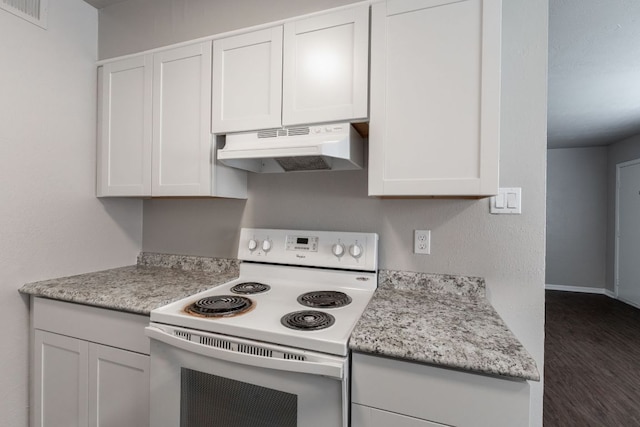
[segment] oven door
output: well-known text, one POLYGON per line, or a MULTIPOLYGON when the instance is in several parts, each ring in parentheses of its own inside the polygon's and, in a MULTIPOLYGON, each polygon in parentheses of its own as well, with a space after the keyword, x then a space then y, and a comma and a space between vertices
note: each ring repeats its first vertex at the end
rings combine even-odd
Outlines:
POLYGON ((346 358, 255 342, 226 336, 152 323, 145 331, 151 339, 151 426, 159 427, 348 427, 348 364, 346 358))

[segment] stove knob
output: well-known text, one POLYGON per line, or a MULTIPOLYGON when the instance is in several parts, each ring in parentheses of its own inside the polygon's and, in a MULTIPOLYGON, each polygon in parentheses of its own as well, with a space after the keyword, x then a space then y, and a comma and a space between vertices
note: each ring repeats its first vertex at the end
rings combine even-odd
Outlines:
POLYGON ((248 243, 248 247, 251 252, 252 252, 257 248, 258 244, 258 243, 256 240, 252 239, 250 239, 248 243))
POLYGON ((362 256, 362 251, 363 253, 362 247, 358 244, 357 243, 352 245, 349 248, 349 252, 352 257, 357 259, 358 258, 362 256))
POLYGON ((345 252, 345 248, 343 244, 339 243, 337 243, 332 246, 332 252, 335 256, 339 258, 343 256, 345 252))
POLYGON ((272 245, 270 240, 264 240, 262 246, 262 248, 264 252, 268 252, 271 249, 272 245))

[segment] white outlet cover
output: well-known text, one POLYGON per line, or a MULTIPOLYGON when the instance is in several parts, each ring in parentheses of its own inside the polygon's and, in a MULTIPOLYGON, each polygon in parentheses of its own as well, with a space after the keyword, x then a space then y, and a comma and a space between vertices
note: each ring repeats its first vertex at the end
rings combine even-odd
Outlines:
POLYGON ((414 230, 414 254, 430 254, 430 230, 414 230))

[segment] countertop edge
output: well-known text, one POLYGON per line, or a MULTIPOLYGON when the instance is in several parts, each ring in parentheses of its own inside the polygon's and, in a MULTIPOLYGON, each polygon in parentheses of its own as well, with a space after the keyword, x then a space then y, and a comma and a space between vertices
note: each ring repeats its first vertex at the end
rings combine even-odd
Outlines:
POLYGON ((395 354, 387 352, 382 352, 372 348, 368 349, 361 346, 355 348, 350 346, 350 351, 357 353, 377 357, 381 357, 396 360, 400 362, 412 363, 446 369, 451 369, 462 372, 479 375, 484 375, 497 378, 501 378, 522 381, 540 381, 540 376, 538 371, 532 372, 528 371, 520 373, 516 373, 511 371, 496 369, 480 369, 459 363, 450 363, 422 357, 421 358, 409 356, 402 354, 395 354))
MULTIPOLYGON (((238 277, 238 260, 155 254, 151 254, 153 258, 150 264, 144 261, 139 264, 126 266, 46 280, 27 283, 17 290, 20 294, 57 300, 136 314, 149 315, 152 310, 167 304, 225 283, 238 277)), ((144 253, 138 258, 143 260, 144 253)))

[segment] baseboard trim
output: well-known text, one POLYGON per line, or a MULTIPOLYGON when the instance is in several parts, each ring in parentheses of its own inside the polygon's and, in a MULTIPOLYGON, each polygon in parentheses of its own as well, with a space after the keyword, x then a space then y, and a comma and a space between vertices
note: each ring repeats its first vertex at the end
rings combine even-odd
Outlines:
POLYGON ((629 301, 625 299, 619 299, 619 301, 620 301, 627 304, 632 306, 638 309, 640 309, 640 304, 639 304, 636 302, 629 301))
POLYGON ((583 287, 577 286, 559 285, 549 284, 545 284, 545 290, 585 293, 606 295, 607 296, 615 299, 616 297, 614 292, 604 288, 583 287))
POLYGON ((616 293, 607 289, 605 289, 604 292, 605 295, 611 298, 616 299, 617 299, 616 293))

